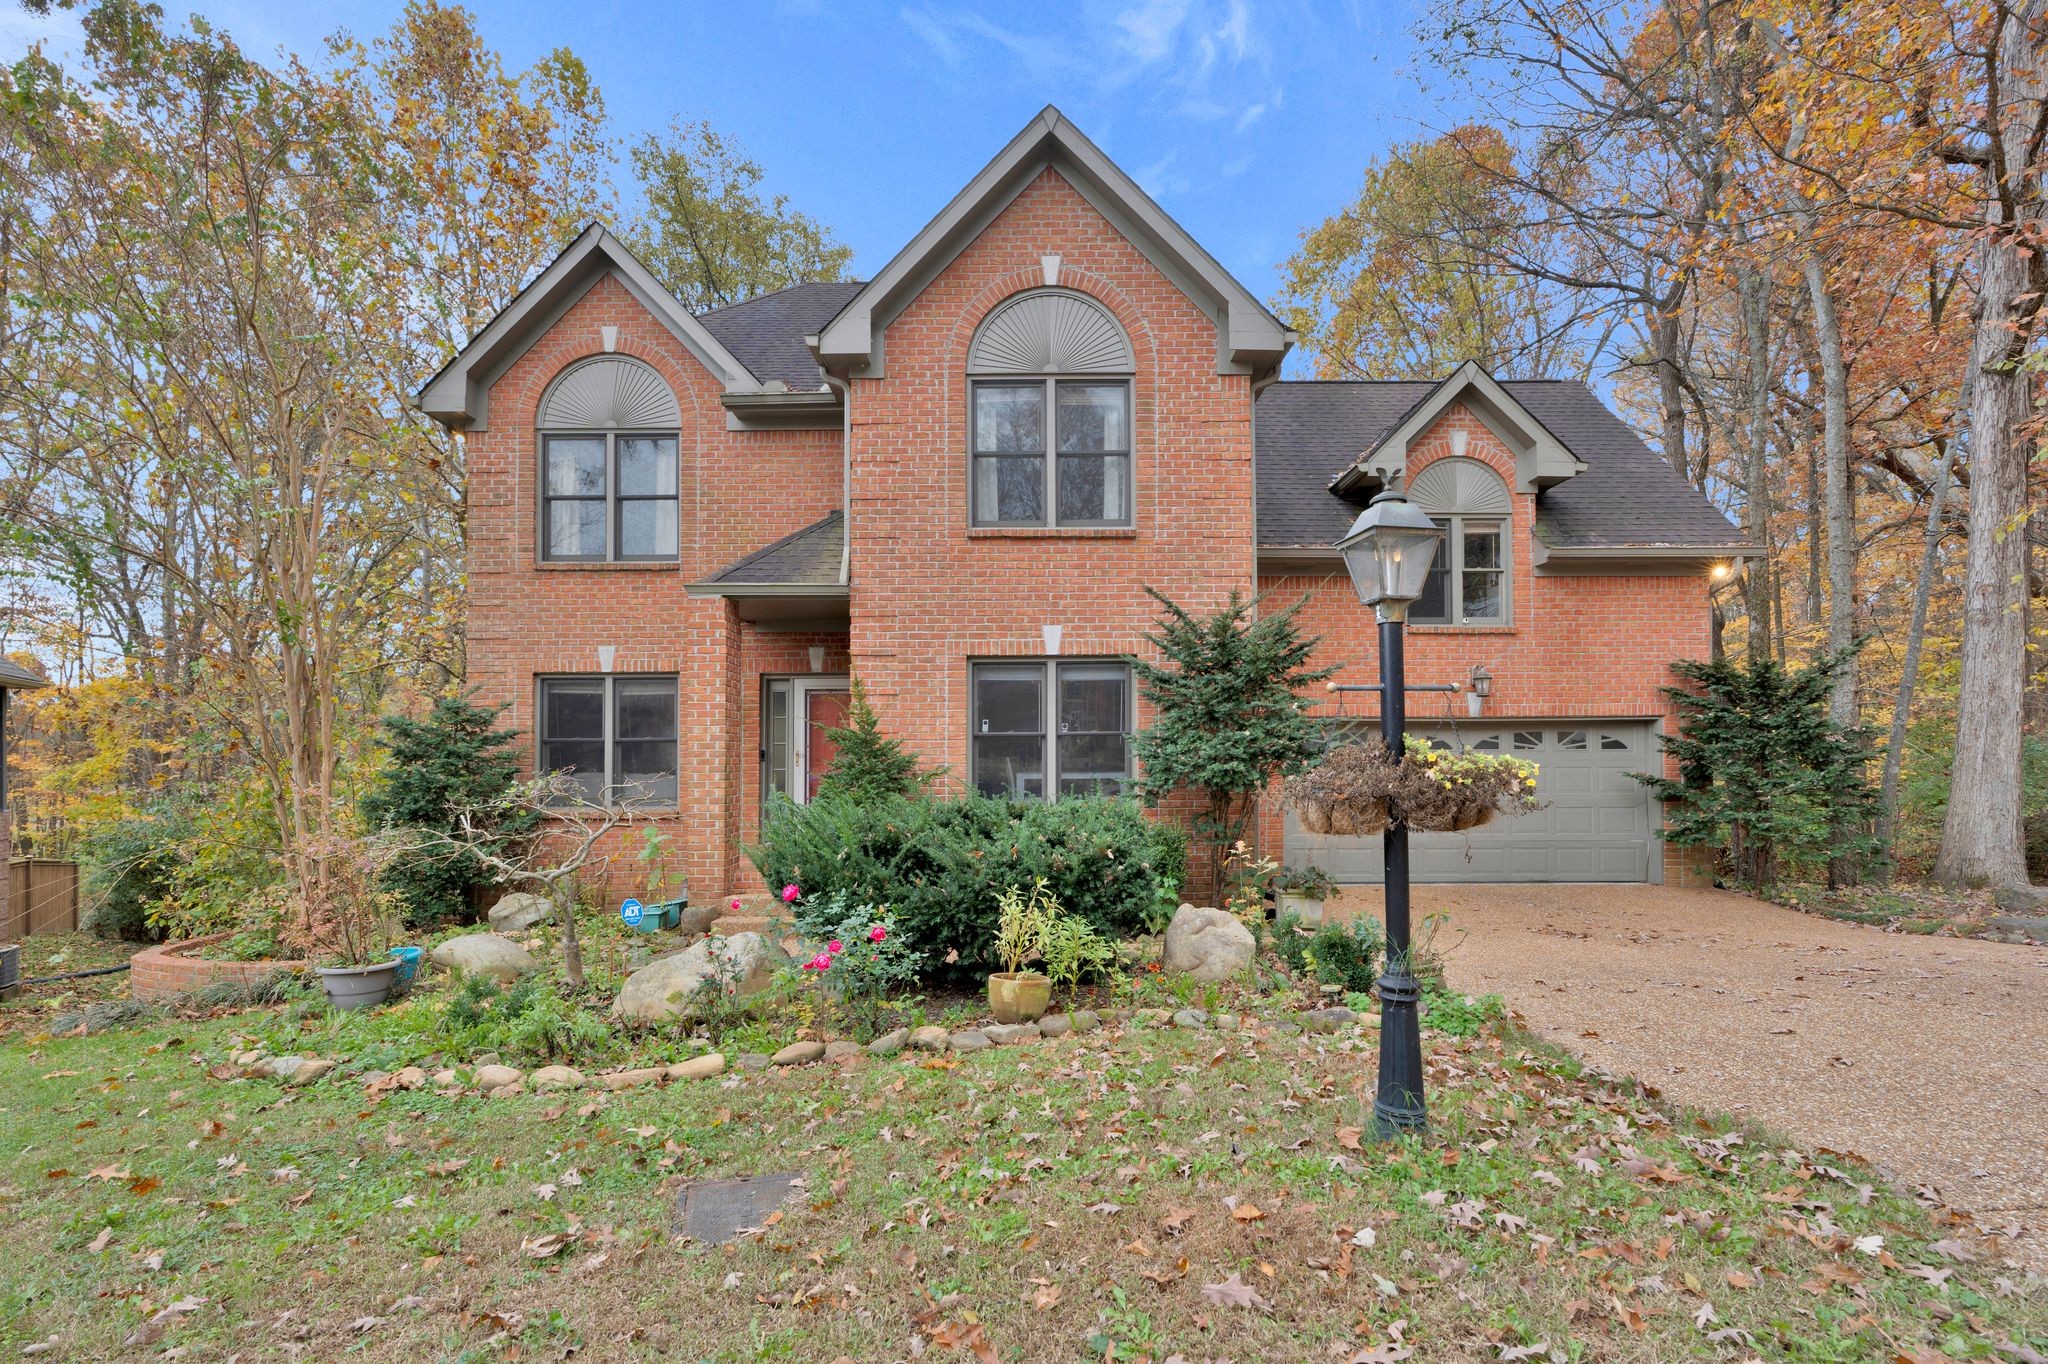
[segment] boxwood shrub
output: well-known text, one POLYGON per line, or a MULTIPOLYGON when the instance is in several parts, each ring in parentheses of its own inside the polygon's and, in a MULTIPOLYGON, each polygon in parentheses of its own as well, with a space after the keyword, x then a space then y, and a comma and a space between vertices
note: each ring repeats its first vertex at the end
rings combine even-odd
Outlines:
POLYGON ((972 795, 956 799, 904 798, 870 801, 826 795, 802 807, 778 796, 765 817, 761 842, 746 851, 771 886, 798 885, 805 897, 843 891, 852 902, 887 904, 894 909, 894 922, 926 956, 931 975, 965 979, 991 969, 997 892, 1042 877, 1063 906, 1113 937, 1128 937, 1154 925, 1176 904, 1188 851, 1183 831, 1148 818, 1135 801, 1117 798, 1072 798, 1053 802, 1015 801, 972 795))

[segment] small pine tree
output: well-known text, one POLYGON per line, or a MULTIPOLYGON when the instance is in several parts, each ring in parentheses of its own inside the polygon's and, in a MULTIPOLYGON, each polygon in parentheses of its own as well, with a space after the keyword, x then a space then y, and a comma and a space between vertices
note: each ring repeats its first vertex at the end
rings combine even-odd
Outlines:
POLYGON ((1307 769, 1320 749, 1321 732, 1301 691, 1335 673, 1335 666, 1313 669, 1307 666, 1319 639, 1301 637, 1297 620, 1303 601, 1271 614, 1258 614, 1265 595, 1248 600, 1234 590, 1225 606, 1207 617, 1197 617, 1152 587, 1145 588, 1165 612, 1149 638, 1163 657, 1163 664, 1140 659, 1133 664, 1145 698, 1155 709, 1154 723, 1136 736, 1134 747, 1142 773, 1139 793, 1153 806, 1175 789, 1193 789, 1205 797, 1205 812, 1195 820, 1193 834, 1209 845, 1213 873, 1220 878, 1223 857, 1242 838, 1255 808, 1253 798, 1277 778, 1307 769))
MULTIPOLYGON (((423 721, 393 715, 381 721, 388 764, 360 803, 360 813, 372 828, 416 828, 447 834, 456 831, 457 810, 481 808, 502 799, 517 781, 517 761, 511 749, 518 732, 496 727, 503 707, 479 707, 465 697, 442 696, 423 721)), ((492 882, 493 876, 473 851, 462 848, 442 856, 402 859, 385 873, 382 885, 405 900, 407 922, 416 926, 444 919, 470 919, 470 888, 492 882)), ((501 828, 493 850, 501 850, 538 825, 537 813, 518 810, 501 828)))
POLYGON ((827 728, 826 734, 836 746, 836 753, 819 783, 818 796, 846 795, 865 802, 918 795, 940 774, 937 770, 920 770, 918 759, 900 740, 881 734, 876 712, 868 702, 862 681, 856 677, 852 682, 847 725, 842 728, 827 728))
POLYGON ((1664 688, 1679 708, 1680 732, 1664 742, 1681 769, 1678 779, 1641 773, 1635 775, 1669 805, 1665 840, 1678 845, 1727 847, 1736 880, 1766 895, 1788 869, 1826 867, 1832 881, 1881 851, 1873 830, 1879 803, 1867 773, 1874 756, 1871 732, 1863 726, 1843 730, 1828 718, 1832 682, 1854 655, 1850 650, 1794 670, 1764 655, 1743 662, 1683 660, 1673 664, 1673 671, 1689 685, 1664 688))

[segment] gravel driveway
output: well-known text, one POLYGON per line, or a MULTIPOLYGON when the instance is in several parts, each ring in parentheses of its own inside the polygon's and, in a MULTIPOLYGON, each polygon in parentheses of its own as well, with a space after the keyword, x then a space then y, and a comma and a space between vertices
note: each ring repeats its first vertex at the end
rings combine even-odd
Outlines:
MULTIPOLYGON (((1543 1036, 1610 1071, 1633 1075, 1680 1103, 1726 1111, 1811 1144, 1863 1154, 1907 1185, 1933 1184, 1950 1204, 1973 1212, 1985 1228, 2022 1226, 2015 1255, 2048 1270, 2048 959, 2048 948, 1893 934, 1771 906, 1733 893, 1648 886, 1497 885, 1416 887, 1416 914, 1449 913, 1439 937, 1451 984, 1470 993, 1498 992, 1543 1036)), ((1346 890, 1340 911, 1381 912, 1377 890, 1346 890)))

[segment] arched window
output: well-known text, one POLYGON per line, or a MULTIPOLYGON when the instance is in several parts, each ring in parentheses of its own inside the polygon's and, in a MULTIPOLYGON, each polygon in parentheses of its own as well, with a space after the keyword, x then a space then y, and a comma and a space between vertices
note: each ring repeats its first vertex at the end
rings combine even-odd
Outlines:
POLYGON ((977 331, 969 352, 971 479, 971 520, 975 526, 1128 526, 1132 517, 1131 342, 1113 317, 1091 297, 1068 290, 1043 289, 1011 298, 990 314, 977 331))
POLYGON ((1506 624, 1509 620, 1509 604, 1512 495, 1500 476, 1489 466, 1475 459, 1453 457, 1434 461, 1417 474, 1407 493, 1411 501, 1445 530, 1422 595, 1410 609, 1409 620, 1414 623, 1461 624, 1506 624))
POLYGON ((657 561, 677 559, 679 540, 678 465, 679 406, 675 395, 653 368, 629 357, 605 354, 576 363, 556 378, 540 404, 540 538, 542 559, 553 561, 657 561))

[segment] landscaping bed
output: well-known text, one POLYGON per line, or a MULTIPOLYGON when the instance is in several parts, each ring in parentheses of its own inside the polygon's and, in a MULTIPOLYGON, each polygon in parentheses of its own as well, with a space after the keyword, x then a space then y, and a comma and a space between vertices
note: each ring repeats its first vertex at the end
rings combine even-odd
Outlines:
POLYGON ((302 960, 263 959, 243 960, 207 955, 208 948, 217 948, 235 936, 232 932, 155 945, 136 953, 130 962, 131 997, 144 1002, 162 1002, 222 985, 250 988, 271 977, 304 972, 309 964, 302 960))
POLYGON ((1903 881, 1889 884, 1853 886, 1833 889, 1818 883, 1792 883, 1779 886, 1769 899, 1774 903, 1803 912, 1877 928, 1887 932, 1977 938, 2016 943, 2048 943, 2048 906, 2001 905, 1992 890, 1954 890, 1903 881))

